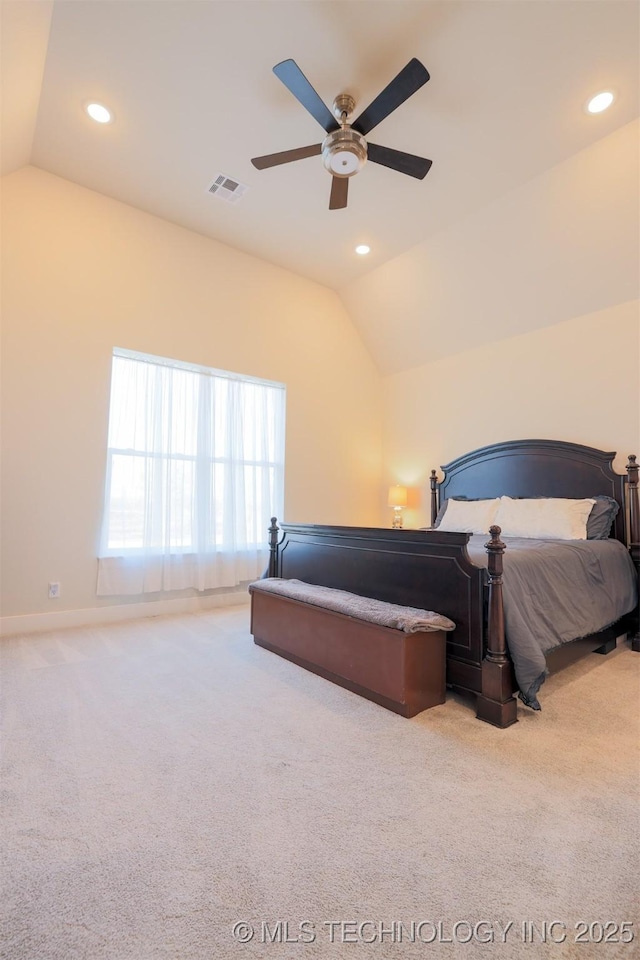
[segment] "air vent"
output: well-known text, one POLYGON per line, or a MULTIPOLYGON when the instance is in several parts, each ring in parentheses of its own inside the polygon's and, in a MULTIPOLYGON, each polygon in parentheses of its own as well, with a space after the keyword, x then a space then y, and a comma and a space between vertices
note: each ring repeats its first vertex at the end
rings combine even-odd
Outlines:
POLYGON ((225 175, 221 174, 215 180, 209 188, 208 192, 229 203, 236 203, 248 190, 247 186, 225 175))

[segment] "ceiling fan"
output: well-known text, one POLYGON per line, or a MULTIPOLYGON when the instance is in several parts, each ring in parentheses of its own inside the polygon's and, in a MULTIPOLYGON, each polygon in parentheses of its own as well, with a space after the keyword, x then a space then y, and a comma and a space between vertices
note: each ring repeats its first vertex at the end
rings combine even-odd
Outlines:
POLYGON ((347 94, 339 94, 334 100, 332 113, 328 108, 292 58, 274 66, 273 72, 325 130, 327 135, 321 143, 254 158, 250 161, 259 170, 322 154, 324 167, 332 174, 332 183, 329 210, 346 208, 349 178, 359 172, 367 160, 419 179, 424 179, 432 164, 430 160, 369 142, 364 138, 368 133, 430 79, 427 69, 414 57, 360 115, 352 122, 348 121, 355 108, 355 99, 347 94))

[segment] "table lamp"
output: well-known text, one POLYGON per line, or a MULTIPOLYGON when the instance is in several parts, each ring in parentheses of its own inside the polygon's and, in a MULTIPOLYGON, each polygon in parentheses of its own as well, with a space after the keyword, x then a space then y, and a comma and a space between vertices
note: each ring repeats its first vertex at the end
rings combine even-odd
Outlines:
POLYGON ((394 513, 392 525, 392 529, 402 529, 403 524, 402 517, 402 508, 407 505, 407 491, 406 487, 399 485, 389 487, 388 505, 394 509, 394 513))

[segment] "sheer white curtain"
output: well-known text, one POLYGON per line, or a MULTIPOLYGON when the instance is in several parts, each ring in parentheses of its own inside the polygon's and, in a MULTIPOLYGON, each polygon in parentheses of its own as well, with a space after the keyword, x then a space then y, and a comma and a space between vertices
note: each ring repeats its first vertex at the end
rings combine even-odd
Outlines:
POLYGON ((268 562, 267 534, 270 517, 283 515, 285 388, 280 385, 116 350, 113 359, 104 517, 98 571, 98 595, 138 594, 192 588, 200 590, 234 585, 261 576, 268 562))

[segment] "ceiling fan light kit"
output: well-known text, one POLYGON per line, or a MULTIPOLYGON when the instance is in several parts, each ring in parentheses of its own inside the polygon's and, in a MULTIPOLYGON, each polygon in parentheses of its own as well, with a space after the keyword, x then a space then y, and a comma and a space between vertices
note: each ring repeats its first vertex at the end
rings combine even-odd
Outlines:
POLYGON ((367 157, 367 144, 365 138, 352 129, 341 129, 327 135, 322 144, 322 157, 325 168, 336 177, 350 177, 359 172, 365 164, 367 157))
POLYGON ((355 108, 355 99, 348 94, 340 94, 335 98, 331 112, 293 60, 282 61, 273 68, 274 73, 325 130, 327 135, 321 143, 252 159, 252 163, 258 170, 321 154, 324 166, 332 176, 329 210, 347 207, 348 179, 362 170, 367 159, 417 179, 423 179, 433 163, 424 158, 366 142, 366 134, 377 125, 429 80, 429 72, 415 57, 400 72, 352 124, 349 119, 355 108))

